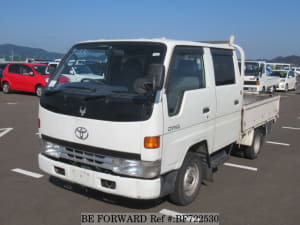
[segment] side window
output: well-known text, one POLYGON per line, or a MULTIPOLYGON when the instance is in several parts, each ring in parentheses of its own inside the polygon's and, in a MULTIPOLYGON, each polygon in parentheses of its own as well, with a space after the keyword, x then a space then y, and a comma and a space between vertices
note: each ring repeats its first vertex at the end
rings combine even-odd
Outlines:
POLYGON ((167 92, 168 112, 171 117, 178 114, 185 91, 198 89, 206 87, 205 80, 205 74, 203 60, 203 48, 183 48, 176 48, 173 54, 173 56, 169 71, 169 75, 167 86, 167 92))
POLYGON ((232 50, 215 49, 211 49, 212 56, 213 60, 214 69, 216 86, 234 84, 235 82, 235 74, 234 70, 233 57, 232 58, 233 53, 232 50))
POLYGON ((20 72, 20 65, 18 64, 13 64, 9 66, 8 71, 8 72, 12 73, 16 73, 19 74, 20 72))
POLYGON ((33 75, 34 74, 32 69, 27 66, 23 65, 21 65, 20 72, 20 74, 27 75, 33 75))

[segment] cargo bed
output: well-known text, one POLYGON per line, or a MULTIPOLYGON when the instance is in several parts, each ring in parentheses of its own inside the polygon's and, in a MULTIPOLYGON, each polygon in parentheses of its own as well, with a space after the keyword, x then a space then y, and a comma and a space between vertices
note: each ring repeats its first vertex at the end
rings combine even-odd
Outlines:
POLYGON ((242 133, 245 133, 251 129, 259 127, 271 121, 276 121, 276 120, 279 116, 279 110, 280 96, 258 95, 246 95, 248 94, 244 95, 244 102, 242 112, 242 125, 241 129, 242 133))

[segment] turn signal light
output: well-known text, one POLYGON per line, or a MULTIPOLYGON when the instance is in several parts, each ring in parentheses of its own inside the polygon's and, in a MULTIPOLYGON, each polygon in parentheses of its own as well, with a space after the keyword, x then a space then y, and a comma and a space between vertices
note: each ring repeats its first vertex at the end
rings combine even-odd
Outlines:
POLYGON ((160 136, 156 136, 154 137, 145 137, 144 140, 144 147, 148 149, 150 149, 159 148, 160 146, 160 136))
POLYGON ((256 85, 260 85, 260 81, 256 81, 256 85))

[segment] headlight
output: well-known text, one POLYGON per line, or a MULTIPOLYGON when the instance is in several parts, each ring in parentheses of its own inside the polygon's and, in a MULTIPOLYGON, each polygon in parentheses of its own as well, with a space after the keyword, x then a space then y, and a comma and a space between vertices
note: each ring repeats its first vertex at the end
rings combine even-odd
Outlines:
POLYGON ((148 178, 152 178, 156 177, 160 174, 161 162, 160 160, 156 161, 147 161, 127 160, 118 158, 114 158, 112 162, 113 168, 113 172, 120 174, 137 177, 148 178))
POLYGON ((47 155, 55 158, 60 158, 61 154, 63 150, 62 148, 64 147, 61 146, 48 141, 42 140, 42 152, 47 155))

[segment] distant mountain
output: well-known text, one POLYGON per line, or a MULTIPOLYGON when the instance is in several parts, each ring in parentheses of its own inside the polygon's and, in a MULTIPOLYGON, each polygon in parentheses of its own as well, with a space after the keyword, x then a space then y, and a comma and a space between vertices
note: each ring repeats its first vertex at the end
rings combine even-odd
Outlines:
POLYGON ((300 66, 300 56, 292 55, 291 56, 281 57, 283 56, 276 57, 272 59, 257 59, 254 61, 264 61, 276 63, 286 63, 291 64, 296 66, 300 66))
POLYGON ((272 59, 273 60, 269 60, 272 62, 287 63, 289 63, 295 65, 300 66, 300 56, 292 55, 290 56, 283 57, 281 56, 277 57, 272 59))
POLYGON ((6 57, 4 58, 10 57, 13 55, 15 59, 23 60, 27 58, 32 58, 47 59, 51 59, 60 58, 64 55, 60 53, 50 52, 49 52, 43 49, 38 48, 34 48, 21 46, 10 44, 0 44, 0 57, 6 57))

